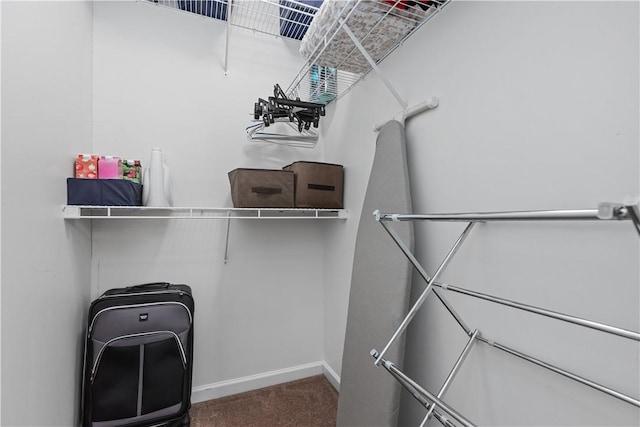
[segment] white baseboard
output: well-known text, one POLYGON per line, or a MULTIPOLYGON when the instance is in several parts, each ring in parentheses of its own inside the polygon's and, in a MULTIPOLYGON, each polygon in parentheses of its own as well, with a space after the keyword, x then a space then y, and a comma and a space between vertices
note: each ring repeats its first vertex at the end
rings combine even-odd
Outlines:
POLYGON ((323 361, 322 364, 323 372, 322 372, 326 378, 335 389, 339 392, 340 388, 340 378, 337 374, 327 363, 323 361))
POLYGON ((254 390, 278 384, 305 378, 316 375, 324 374, 328 381, 339 391, 340 377, 323 361, 316 362, 292 367, 239 378, 196 387, 192 389, 191 403, 196 403, 254 390))

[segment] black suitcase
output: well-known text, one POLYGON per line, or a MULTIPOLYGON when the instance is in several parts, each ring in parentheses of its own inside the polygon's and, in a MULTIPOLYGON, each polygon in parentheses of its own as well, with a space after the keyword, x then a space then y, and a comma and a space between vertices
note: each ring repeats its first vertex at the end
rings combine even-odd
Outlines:
POLYGON ((189 414, 191 391, 193 348, 193 326, 194 304, 190 286, 165 283, 147 284, 109 290, 92 302, 89 311, 84 360, 82 402, 82 422, 84 427, 189 426, 189 414))

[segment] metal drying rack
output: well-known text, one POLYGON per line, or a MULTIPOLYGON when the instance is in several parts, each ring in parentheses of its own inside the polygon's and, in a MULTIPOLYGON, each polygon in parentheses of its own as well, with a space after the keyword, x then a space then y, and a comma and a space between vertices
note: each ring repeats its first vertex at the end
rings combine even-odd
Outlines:
POLYGON ((637 200, 630 200, 623 203, 601 203, 597 209, 495 212, 471 213, 426 214, 406 214, 374 212, 375 218, 390 236, 420 275, 427 285, 381 352, 373 348, 370 353, 375 359, 375 365, 384 367, 427 411, 420 426, 424 426, 432 415, 446 427, 461 425, 468 427, 475 426, 472 422, 441 399, 449 387, 475 342, 482 342, 509 354, 621 400, 636 407, 640 407, 640 400, 556 366, 484 337, 477 329, 470 328, 447 300, 434 288, 460 294, 595 330, 634 341, 640 341, 640 333, 610 325, 574 316, 439 282, 438 279, 470 233, 477 222, 515 221, 630 221, 640 237, 640 214, 637 200), (430 294, 434 294, 463 330, 469 338, 452 369, 437 394, 431 393, 403 372, 391 361, 384 359, 385 354, 400 335, 404 333, 417 312, 430 294), (387 223, 398 221, 444 221, 467 222, 467 225, 432 276, 428 274, 409 248, 387 223))

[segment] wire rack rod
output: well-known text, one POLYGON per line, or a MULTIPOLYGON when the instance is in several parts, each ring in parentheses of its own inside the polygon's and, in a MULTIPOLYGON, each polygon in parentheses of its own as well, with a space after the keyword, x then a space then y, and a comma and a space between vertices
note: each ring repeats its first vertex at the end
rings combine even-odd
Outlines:
MULTIPOLYGON (((621 400, 637 407, 640 407, 640 400, 593 381, 562 368, 556 366, 524 353, 477 334, 476 339, 481 342, 506 353, 561 375, 565 377, 621 400)), ((441 302, 451 313, 458 322, 465 333, 469 336, 475 335, 475 330, 473 335, 469 329, 464 323, 460 323, 456 313, 451 309, 450 305, 444 297, 433 291, 441 302)))
POLYGON ((476 298, 536 314, 574 324, 636 341, 640 341, 640 333, 635 331, 625 329, 586 319, 530 305, 499 297, 455 286, 437 282, 433 282, 433 285, 442 289, 476 298))
POLYGON ((640 402, 639 400, 592 381, 563 369, 523 353, 480 336, 477 339, 482 342, 502 351, 561 375, 609 395, 637 407, 640 407, 640 402))

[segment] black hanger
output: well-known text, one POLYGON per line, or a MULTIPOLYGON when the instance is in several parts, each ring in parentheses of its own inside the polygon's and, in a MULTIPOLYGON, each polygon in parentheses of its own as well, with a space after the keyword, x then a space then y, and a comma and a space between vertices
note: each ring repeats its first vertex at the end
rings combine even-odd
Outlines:
POLYGON ((320 116, 325 116, 325 108, 324 104, 302 101, 298 98, 294 100, 289 99, 279 85, 275 83, 274 90, 274 95, 266 100, 258 97, 258 101, 254 105, 254 119, 262 119, 266 127, 277 119, 286 118, 291 122, 296 122, 300 133, 303 129, 308 130, 312 126, 316 129, 319 125, 320 116))

